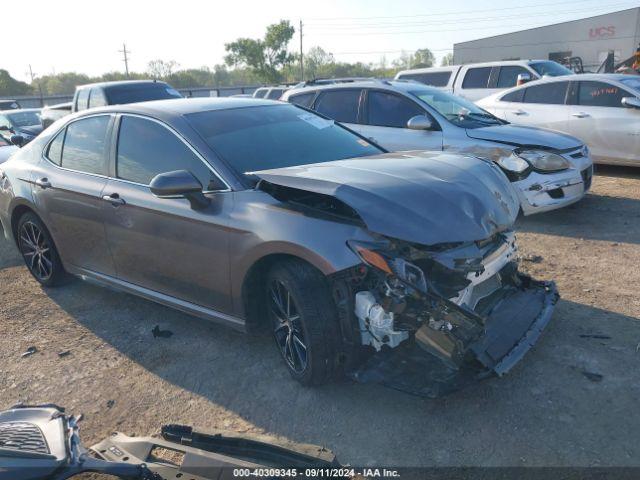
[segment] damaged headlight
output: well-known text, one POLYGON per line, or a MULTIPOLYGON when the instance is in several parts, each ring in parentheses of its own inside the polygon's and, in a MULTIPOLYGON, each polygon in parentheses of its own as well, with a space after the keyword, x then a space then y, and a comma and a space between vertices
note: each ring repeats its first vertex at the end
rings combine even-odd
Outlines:
POLYGON ((540 150, 524 150, 522 151, 516 152, 519 158, 524 159, 536 169, 547 171, 554 171, 567 169, 571 166, 570 162, 560 155, 548 151, 540 150))
POLYGON ((497 160, 497 163, 503 168, 511 172, 519 173, 523 172, 529 168, 529 163, 515 154, 513 151, 510 156, 506 157, 502 157, 497 160))
POLYGON ((399 257, 393 257, 385 252, 378 249, 377 245, 356 241, 348 241, 347 243, 350 248, 365 264, 397 278, 406 284, 425 293, 427 289, 426 279, 422 270, 417 266, 399 257))

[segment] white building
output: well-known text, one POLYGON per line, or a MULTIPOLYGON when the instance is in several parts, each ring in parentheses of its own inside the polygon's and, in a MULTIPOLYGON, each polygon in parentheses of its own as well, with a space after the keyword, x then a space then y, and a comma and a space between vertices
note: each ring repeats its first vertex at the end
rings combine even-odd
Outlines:
POLYGON ((567 57, 581 57, 585 68, 594 71, 606 57, 610 49, 615 52, 616 62, 631 57, 640 42, 640 7, 629 9, 577 20, 454 44, 454 64, 461 64, 512 59, 547 59, 559 61, 567 57))

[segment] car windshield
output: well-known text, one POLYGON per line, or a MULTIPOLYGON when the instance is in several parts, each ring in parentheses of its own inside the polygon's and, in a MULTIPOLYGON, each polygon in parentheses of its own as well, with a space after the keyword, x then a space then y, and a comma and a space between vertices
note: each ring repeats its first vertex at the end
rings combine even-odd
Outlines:
POLYGON ((453 124, 463 128, 477 128, 484 127, 489 125, 504 124, 505 122, 497 118, 488 112, 482 109, 473 103, 462 98, 436 89, 410 91, 409 94, 419 99, 435 110, 453 124))
POLYGON ((262 170, 325 162, 349 158, 375 155, 384 152, 331 120, 329 120, 292 105, 265 105, 259 106, 201 112, 190 114, 186 117, 211 148, 239 174, 262 170))
POLYGON ((108 89, 106 93, 109 100, 109 104, 126 104, 146 101, 161 100, 165 99, 182 98, 182 95, 175 89, 165 84, 144 84, 132 85, 124 87, 117 87, 108 89))
POLYGON ((41 125, 41 119, 39 114, 33 110, 29 112, 19 112, 11 113, 6 115, 9 119, 14 127, 20 127, 37 126, 41 125))
POLYGON ((620 81, 619 82, 632 89, 640 93, 640 78, 633 76, 629 76, 618 80, 620 81))
POLYGON ((553 61, 542 61, 538 62, 533 62, 529 64, 540 76, 546 76, 544 75, 555 77, 555 76, 572 75, 573 73, 571 70, 553 61))

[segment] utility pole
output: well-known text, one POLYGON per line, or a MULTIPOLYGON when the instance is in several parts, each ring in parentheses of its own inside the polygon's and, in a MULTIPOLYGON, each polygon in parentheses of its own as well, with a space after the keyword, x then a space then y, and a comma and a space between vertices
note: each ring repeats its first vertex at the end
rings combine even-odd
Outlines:
MULTIPOLYGON (((39 80, 37 83, 39 91, 41 108, 42 107, 44 107, 43 94, 40 82, 39 80)), ((35 75, 32 69, 32 67, 30 63, 29 65, 29 73, 31 80, 31 82, 32 86, 35 81, 35 75)))
POLYGON ((127 50, 126 45, 123 41, 123 50, 119 50, 120 53, 123 53, 123 59, 125 66, 126 77, 129 78, 128 56, 129 52, 130 54, 131 52, 127 50))
POLYGON ((304 81, 304 69, 303 48, 303 24, 301 19, 299 24, 300 44, 300 65, 301 77, 301 81, 304 81))

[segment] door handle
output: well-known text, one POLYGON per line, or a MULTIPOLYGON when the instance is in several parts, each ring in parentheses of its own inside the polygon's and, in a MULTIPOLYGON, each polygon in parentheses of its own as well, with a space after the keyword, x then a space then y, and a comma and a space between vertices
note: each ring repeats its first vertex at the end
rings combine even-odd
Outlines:
POLYGON ((43 189, 50 188, 51 188, 52 185, 51 184, 48 180, 47 178, 39 178, 41 179, 37 179, 34 183, 39 187, 43 189))
POLYGON ((518 109, 520 110, 515 110, 512 114, 520 116, 527 115, 529 114, 525 111, 518 109))
POLYGON ((570 114, 574 117, 581 118, 585 118, 591 116, 587 113, 583 112, 577 112, 570 114))
POLYGON ((126 203, 124 199, 120 198, 119 194, 117 193, 113 193, 110 195, 106 195, 102 196, 102 199, 110 203, 115 207, 122 205, 126 203))

